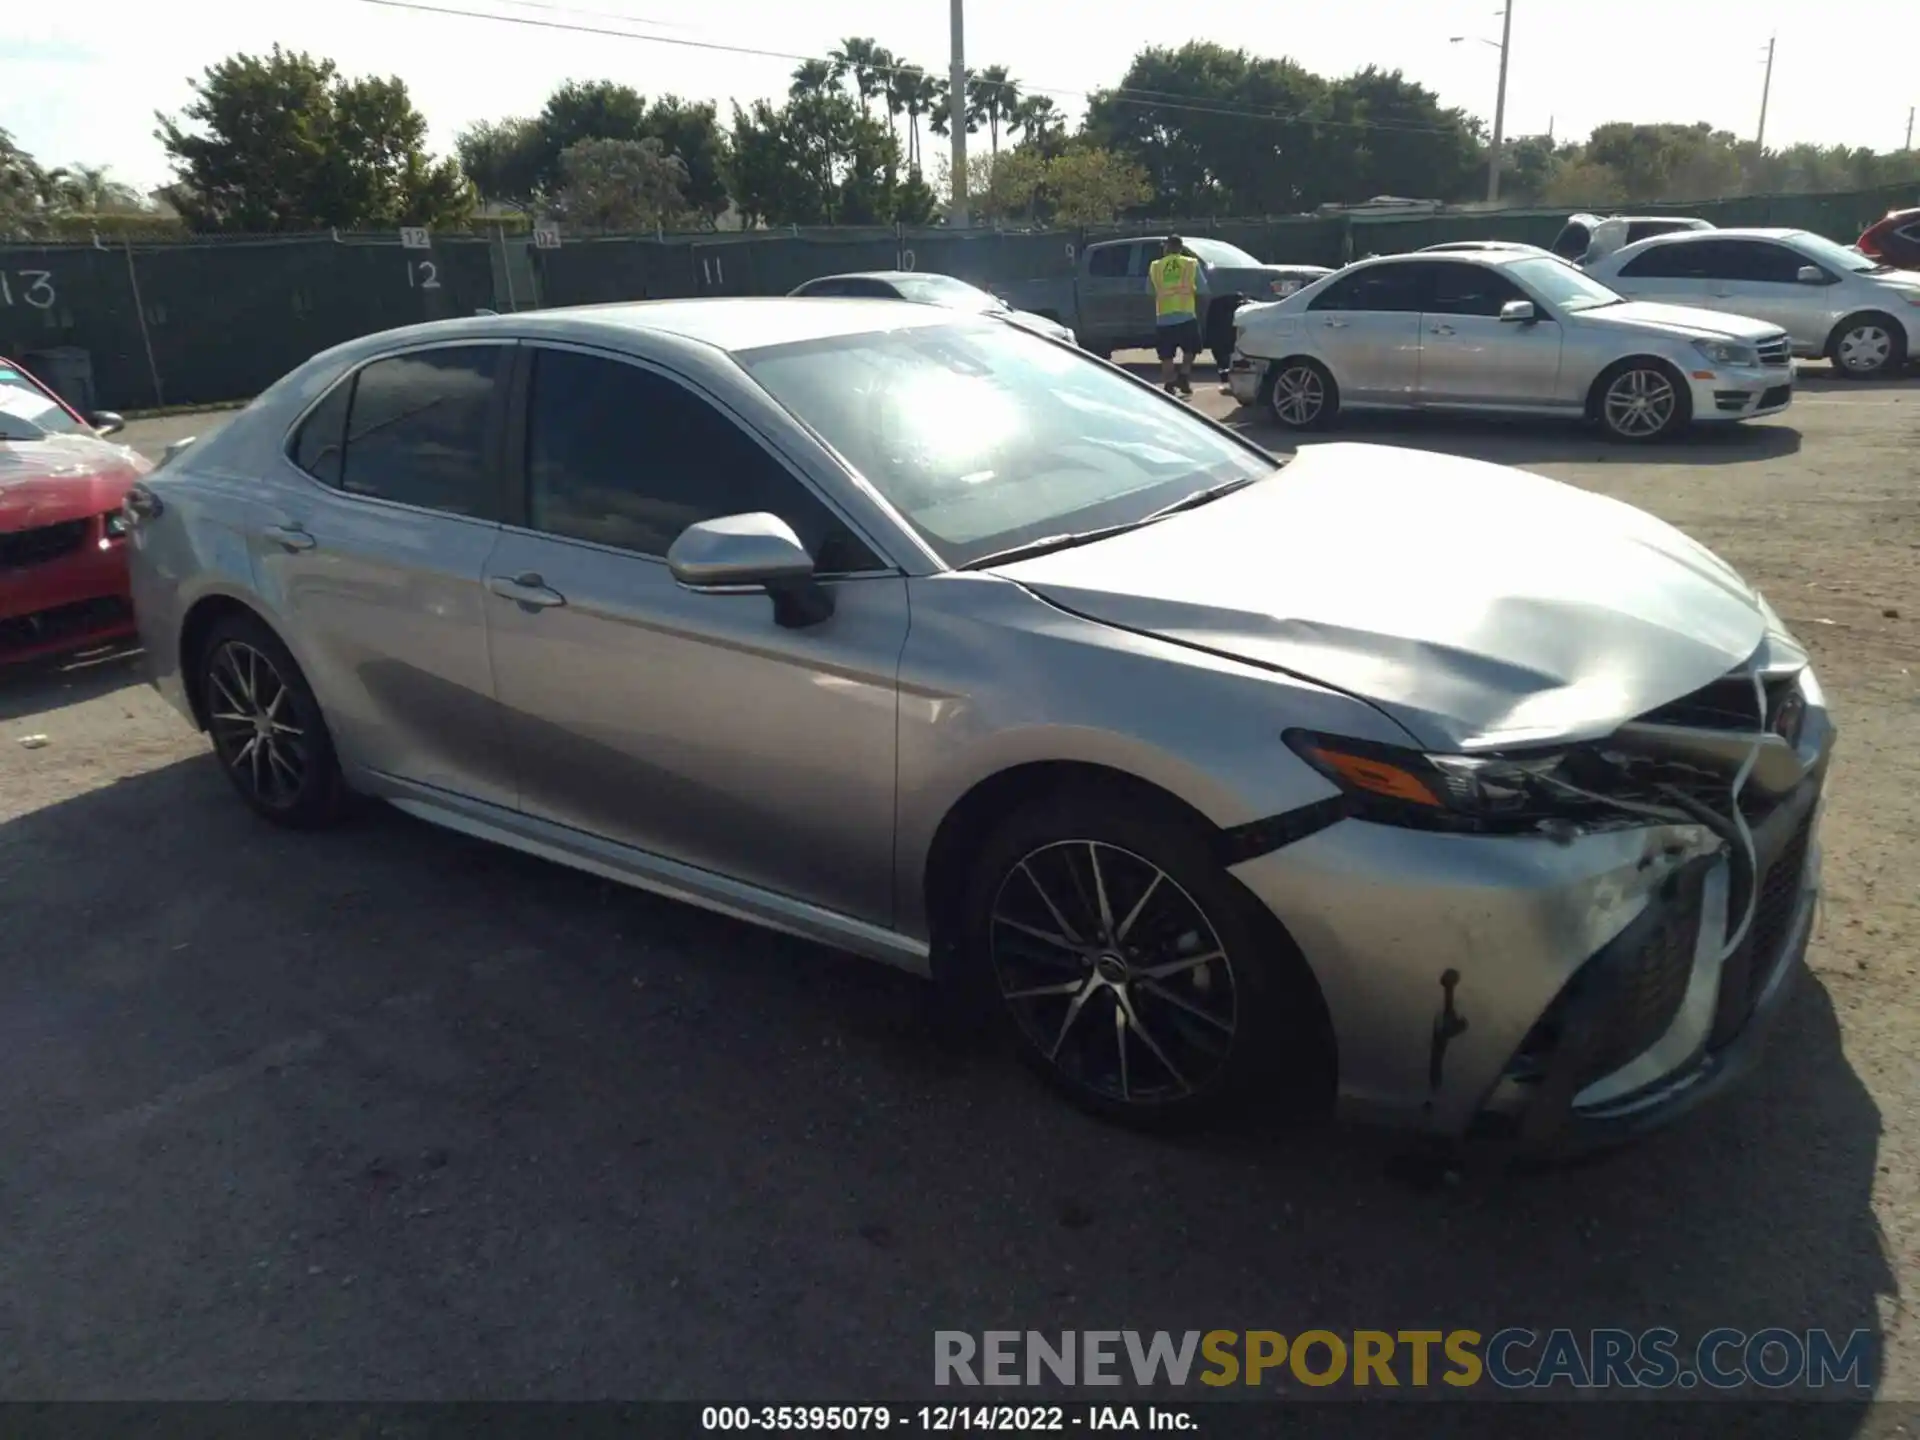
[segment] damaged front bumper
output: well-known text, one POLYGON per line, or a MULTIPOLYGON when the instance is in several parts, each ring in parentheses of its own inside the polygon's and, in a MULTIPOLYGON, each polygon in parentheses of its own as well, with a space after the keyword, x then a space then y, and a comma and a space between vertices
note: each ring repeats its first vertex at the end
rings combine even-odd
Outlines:
POLYGON ((1820 879, 1819 817, 1833 731, 1810 673, 1802 673, 1808 696, 1790 738, 1774 736, 1756 753, 1756 736, 1706 724, 1630 724, 1616 740, 1706 764, 1716 750, 1756 754, 1730 798, 1745 825, 1649 822, 1507 835, 1424 832, 1350 817, 1234 866, 1232 871, 1286 926, 1318 979, 1334 1029, 1342 1110, 1357 1116, 1412 1126, 1440 1138, 1490 1137, 1534 1155, 1559 1155, 1613 1145, 1669 1121, 1725 1087, 1751 1066, 1766 1025, 1780 1007, 1808 940, 1820 879))

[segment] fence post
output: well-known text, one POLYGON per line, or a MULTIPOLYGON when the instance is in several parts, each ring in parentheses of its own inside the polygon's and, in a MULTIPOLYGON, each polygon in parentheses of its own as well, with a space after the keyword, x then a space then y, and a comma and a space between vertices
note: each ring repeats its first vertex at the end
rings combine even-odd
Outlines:
POLYGON ((158 369, 138 280, 129 234, 123 233, 123 244, 132 295, 154 392, 156 409, 165 406, 163 387, 158 369))

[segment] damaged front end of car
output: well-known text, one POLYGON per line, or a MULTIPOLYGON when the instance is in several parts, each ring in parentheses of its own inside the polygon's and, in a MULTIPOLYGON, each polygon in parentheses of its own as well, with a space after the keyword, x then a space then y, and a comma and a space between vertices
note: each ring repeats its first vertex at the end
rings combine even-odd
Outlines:
POLYGON ((1675 1117, 1743 1071, 1805 945, 1818 889, 1818 813, 1835 731, 1806 656, 1777 630, 1743 666, 1689 695, 1645 713, 1598 739, 1480 755, 1435 754, 1294 731, 1288 745, 1340 789, 1337 824, 1241 874, 1283 915, 1307 912, 1293 897, 1318 896, 1326 923, 1304 922, 1301 947, 1324 982, 1342 1050, 1343 1096, 1355 1110, 1391 1110, 1440 1135, 1498 1138, 1533 1153, 1567 1153, 1613 1144, 1675 1117))

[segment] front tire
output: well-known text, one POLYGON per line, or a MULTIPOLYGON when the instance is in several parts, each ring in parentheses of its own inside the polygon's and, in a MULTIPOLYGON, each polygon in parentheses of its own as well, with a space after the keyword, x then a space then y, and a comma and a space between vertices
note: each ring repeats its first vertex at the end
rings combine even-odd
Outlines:
POLYGON ((1317 361, 1302 357, 1277 361, 1269 367, 1263 386, 1266 404, 1272 418, 1281 428, 1293 431, 1310 431, 1324 429, 1338 413, 1339 403, 1338 387, 1329 371, 1317 361))
POLYGON ((1862 313, 1843 320, 1830 338, 1827 352, 1837 376, 1850 379, 1874 379, 1895 372, 1904 365, 1908 351, 1907 337, 1899 322, 1884 314, 1862 313))
POLYGON ((1691 394, 1685 381, 1670 366, 1649 356, 1622 361, 1600 377, 1594 388, 1593 414, 1610 438, 1628 443, 1641 444, 1663 441, 1680 432, 1691 420, 1691 394))
POLYGON ((1073 1102, 1106 1118, 1149 1127, 1189 1127, 1254 1099, 1269 1107, 1316 1098, 1316 1082, 1328 1072, 1316 1022, 1324 1013, 1304 966, 1264 909, 1218 864, 1200 824, 1148 796, 1067 789, 1012 812, 983 846, 970 875, 963 904, 962 951, 979 992, 1022 1059, 1073 1102))
POLYGON ((333 822, 344 812, 347 794, 330 735, 319 706, 291 653, 269 627, 252 616, 236 615, 216 623, 201 650, 196 676, 209 735, 222 769, 243 800, 264 819, 292 828, 317 828, 333 822))

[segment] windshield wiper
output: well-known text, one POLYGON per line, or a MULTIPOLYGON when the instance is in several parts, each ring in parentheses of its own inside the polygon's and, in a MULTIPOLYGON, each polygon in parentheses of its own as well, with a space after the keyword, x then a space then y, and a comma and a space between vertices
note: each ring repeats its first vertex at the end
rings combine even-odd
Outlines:
POLYGON ((1082 531, 1057 533, 989 554, 968 562, 958 568, 965 570, 979 569, 1026 559, 1110 537, 1145 526, 1177 513, 1192 509, 1245 487, 1264 477, 1240 477, 1192 493, 1137 520, 1082 531))

